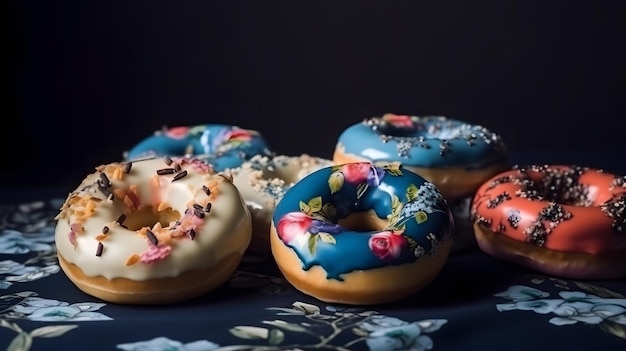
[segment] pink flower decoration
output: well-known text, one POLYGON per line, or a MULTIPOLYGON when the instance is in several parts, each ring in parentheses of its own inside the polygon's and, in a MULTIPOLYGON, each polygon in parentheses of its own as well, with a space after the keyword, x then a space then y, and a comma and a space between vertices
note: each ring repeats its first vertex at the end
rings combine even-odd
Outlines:
POLYGON ((229 132, 226 136, 225 140, 230 141, 247 141, 251 140, 252 136, 250 132, 250 131, 244 129, 234 128, 229 131, 229 132))
POLYGON ((378 232, 380 233, 373 234, 369 240, 369 246, 374 255, 381 259, 396 258, 400 255, 402 247, 407 246, 408 244, 405 238, 401 235, 395 234, 391 231, 378 232))
POLYGON ((140 261, 144 263, 151 263, 163 259, 169 255, 172 249, 172 247, 168 245, 164 245, 160 246, 150 245, 149 249, 140 255, 140 261))
POLYGON ((372 164, 365 162, 356 162, 352 163, 345 164, 341 166, 341 173, 343 173, 345 181, 355 184, 365 183, 372 169, 372 164))
POLYGON ((412 121, 410 116, 406 115, 385 114, 382 119, 387 122, 392 124, 397 127, 413 127, 413 121, 412 121))
POLYGON ((175 127, 165 130, 165 135, 173 139, 177 139, 177 140, 185 138, 188 135, 189 127, 185 126, 181 126, 179 127, 175 127))
POLYGON ((288 243, 298 236, 303 235, 307 232, 312 222, 312 218, 301 212, 292 212, 288 213, 280 219, 276 227, 276 232, 283 242, 288 243))

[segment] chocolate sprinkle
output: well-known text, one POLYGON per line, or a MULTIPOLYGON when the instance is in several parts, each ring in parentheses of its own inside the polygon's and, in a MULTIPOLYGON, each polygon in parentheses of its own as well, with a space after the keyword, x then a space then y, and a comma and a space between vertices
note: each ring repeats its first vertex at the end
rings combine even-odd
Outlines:
POLYGON ((191 230, 188 230, 187 234, 188 234, 191 240, 194 240, 196 236, 196 233, 194 229, 189 229, 191 230))
POLYGON ((212 208, 212 203, 207 203, 206 208, 205 206, 205 210, 208 214, 211 210, 212 208))
POLYGON ((124 173, 125 173, 129 174, 132 168, 132 162, 129 162, 125 164, 124 169, 123 168, 124 173))
POLYGON ((102 254, 103 250, 103 246, 102 242, 98 242, 98 244, 96 252, 95 256, 100 257, 102 254))
POLYGON ((202 188, 204 192, 205 192, 207 196, 210 196, 211 194, 211 190, 205 185, 203 185, 202 188))
POLYGON ((110 229, 108 226, 104 226, 102 230, 103 235, 104 234, 108 234, 110 229))
POLYGON ((169 157, 166 156, 164 159, 165 164, 169 166, 173 163, 173 160, 169 157))
POLYGON ((122 213, 118 218, 116 221, 117 224, 122 225, 126 219, 127 217, 125 213, 122 213))
POLYGON ((173 168, 163 168, 165 169, 160 169, 156 171, 158 175, 164 175, 171 174, 175 173, 175 169, 173 168))
POLYGON ((181 169, 181 165, 179 163, 175 163, 174 166, 176 172, 180 171, 181 169))
POLYGON ((188 172, 185 170, 179 173, 178 173, 173 177, 172 182, 175 181, 179 180, 183 178, 188 175, 188 172))
POLYGON ((157 244, 158 246, 158 239, 154 233, 151 230, 147 229, 146 231, 146 235, 152 244, 156 246, 157 244))
POLYGON ((195 203, 197 204, 193 204, 194 209, 201 210, 203 210, 203 207, 199 204, 195 203))
POLYGON ((194 209, 194 215, 195 215, 200 218, 204 218, 205 214, 202 210, 194 209))
POLYGON ((102 187, 108 188, 112 186, 112 184, 109 179, 107 175, 104 173, 100 173, 100 177, 101 181, 100 183, 102 187))

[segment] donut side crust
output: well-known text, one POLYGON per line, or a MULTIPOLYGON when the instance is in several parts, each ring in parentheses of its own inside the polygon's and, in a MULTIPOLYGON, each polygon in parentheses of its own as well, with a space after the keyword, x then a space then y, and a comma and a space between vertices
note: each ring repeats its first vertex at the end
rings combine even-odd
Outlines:
POLYGON ((233 253, 224 257, 212 268, 205 270, 196 270, 184 272, 175 277, 160 278, 143 281, 137 281, 125 278, 108 279, 102 276, 90 277, 86 276, 78 266, 65 260, 62 255, 58 254, 59 265, 71 281, 83 292, 109 302, 121 304, 134 304, 143 305, 176 303, 200 296, 220 286, 230 278, 237 268, 242 259, 241 254, 233 253))

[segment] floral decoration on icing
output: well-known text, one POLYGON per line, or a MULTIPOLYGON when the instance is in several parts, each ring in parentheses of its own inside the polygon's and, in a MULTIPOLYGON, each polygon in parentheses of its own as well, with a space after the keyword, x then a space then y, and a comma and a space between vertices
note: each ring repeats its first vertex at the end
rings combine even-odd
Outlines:
POLYGON ((380 167, 367 162, 360 162, 334 166, 326 169, 328 175, 326 179, 327 187, 309 197, 297 199, 297 208, 280 215, 276 220, 276 233, 282 241, 296 251, 307 269, 314 265, 321 265, 328 273, 329 277, 341 280, 340 275, 354 269, 365 269, 414 261, 425 254, 434 254, 440 242, 448 236, 451 227, 448 205, 434 185, 411 173, 412 177, 403 172, 399 164, 390 164, 380 167), (364 212, 372 209, 386 225, 381 230, 355 231, 337 224, 343 219, 356 212, 364 212), (342 255, 339 250, 347 250, 354 264, 339 264, 330 255, 342 255))

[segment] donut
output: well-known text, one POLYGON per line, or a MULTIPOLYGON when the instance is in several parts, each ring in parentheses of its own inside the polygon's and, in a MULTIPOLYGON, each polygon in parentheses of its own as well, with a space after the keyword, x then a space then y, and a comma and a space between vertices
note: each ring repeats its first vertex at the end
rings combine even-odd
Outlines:
POLYGON ((258 131, 241 128, 237 126, 218 124, 204 124, 200 125, 190 126, 165 127, 161 130, 156 131, 150 136, 142 140, 123 154, 126 161, 133 161, 145 158, 151 158, 159 156, 193 156, 210 164, 216 171, 220 172, 230 168, 238 167, 246 160, 257 154, 272 155, 265 140, 258 131))
POLYGON ((79 186, 69 194, 56 217, 55 242, 60 266, 69 279, 83 292, 109 302, 124 304, 160 304, 173 303, 200 296, 218 287, 228 279, 238 266, 251 239, 251 216, 238 190, 228 178, 216 172, 203 161, 188 157, 159 157, 131 162, 118 162, 99 166, 81 182, 79 186))
POLYGON ((544 274, 573 279, 608 279, 626 277, 626 235, 625 230, 626 178, 588 167, 557 165, 531 165, 523 167, 515 166, 510 170, 494 176, 479 188, 472 202, 471 211, 473 226, 477 242, 482 251, 497 258, 544 274))
POLYGON ((332 161, 325 159, 304 154, 297 156, 280 155, 272 157, 261 155, 255 155, 249 160, 244 162, 241 167, 231 170, 233 182, 241 193, 252 216, 252 239, 248 249, 249 253, 270 254, 269 234, 273 213, 276 205, 288 188, 308 174, 318 169, 332 165, 332 161))
POLYGON ((271 250, 278 267, 289 283, 302 292, 325 302, 358 305, 367 305, 391 302, 404 298, 427 286, 438 274, 447 260, 452 244, 453 220, 446 200, 433 184, 398 164, 375 166, 369 162, 356 162, 322 168, 308 175, 288 189, 274 211, 270 236, 271 250))
POLYGON ((333 160, 336 164, 361 161, 384 162, 401 162, 405 168, 418 174, 435 185, 450 203, 465 197, 472 197, 477 188, 485 181, 496 174, 510 168, 507 162, 508 154, 507 149, 501 137, 483 127, 440 116, 427 116, 423 117, 389 114, 378 117, 369 118, 347 128, 340 134, 334 151, 333 160))

